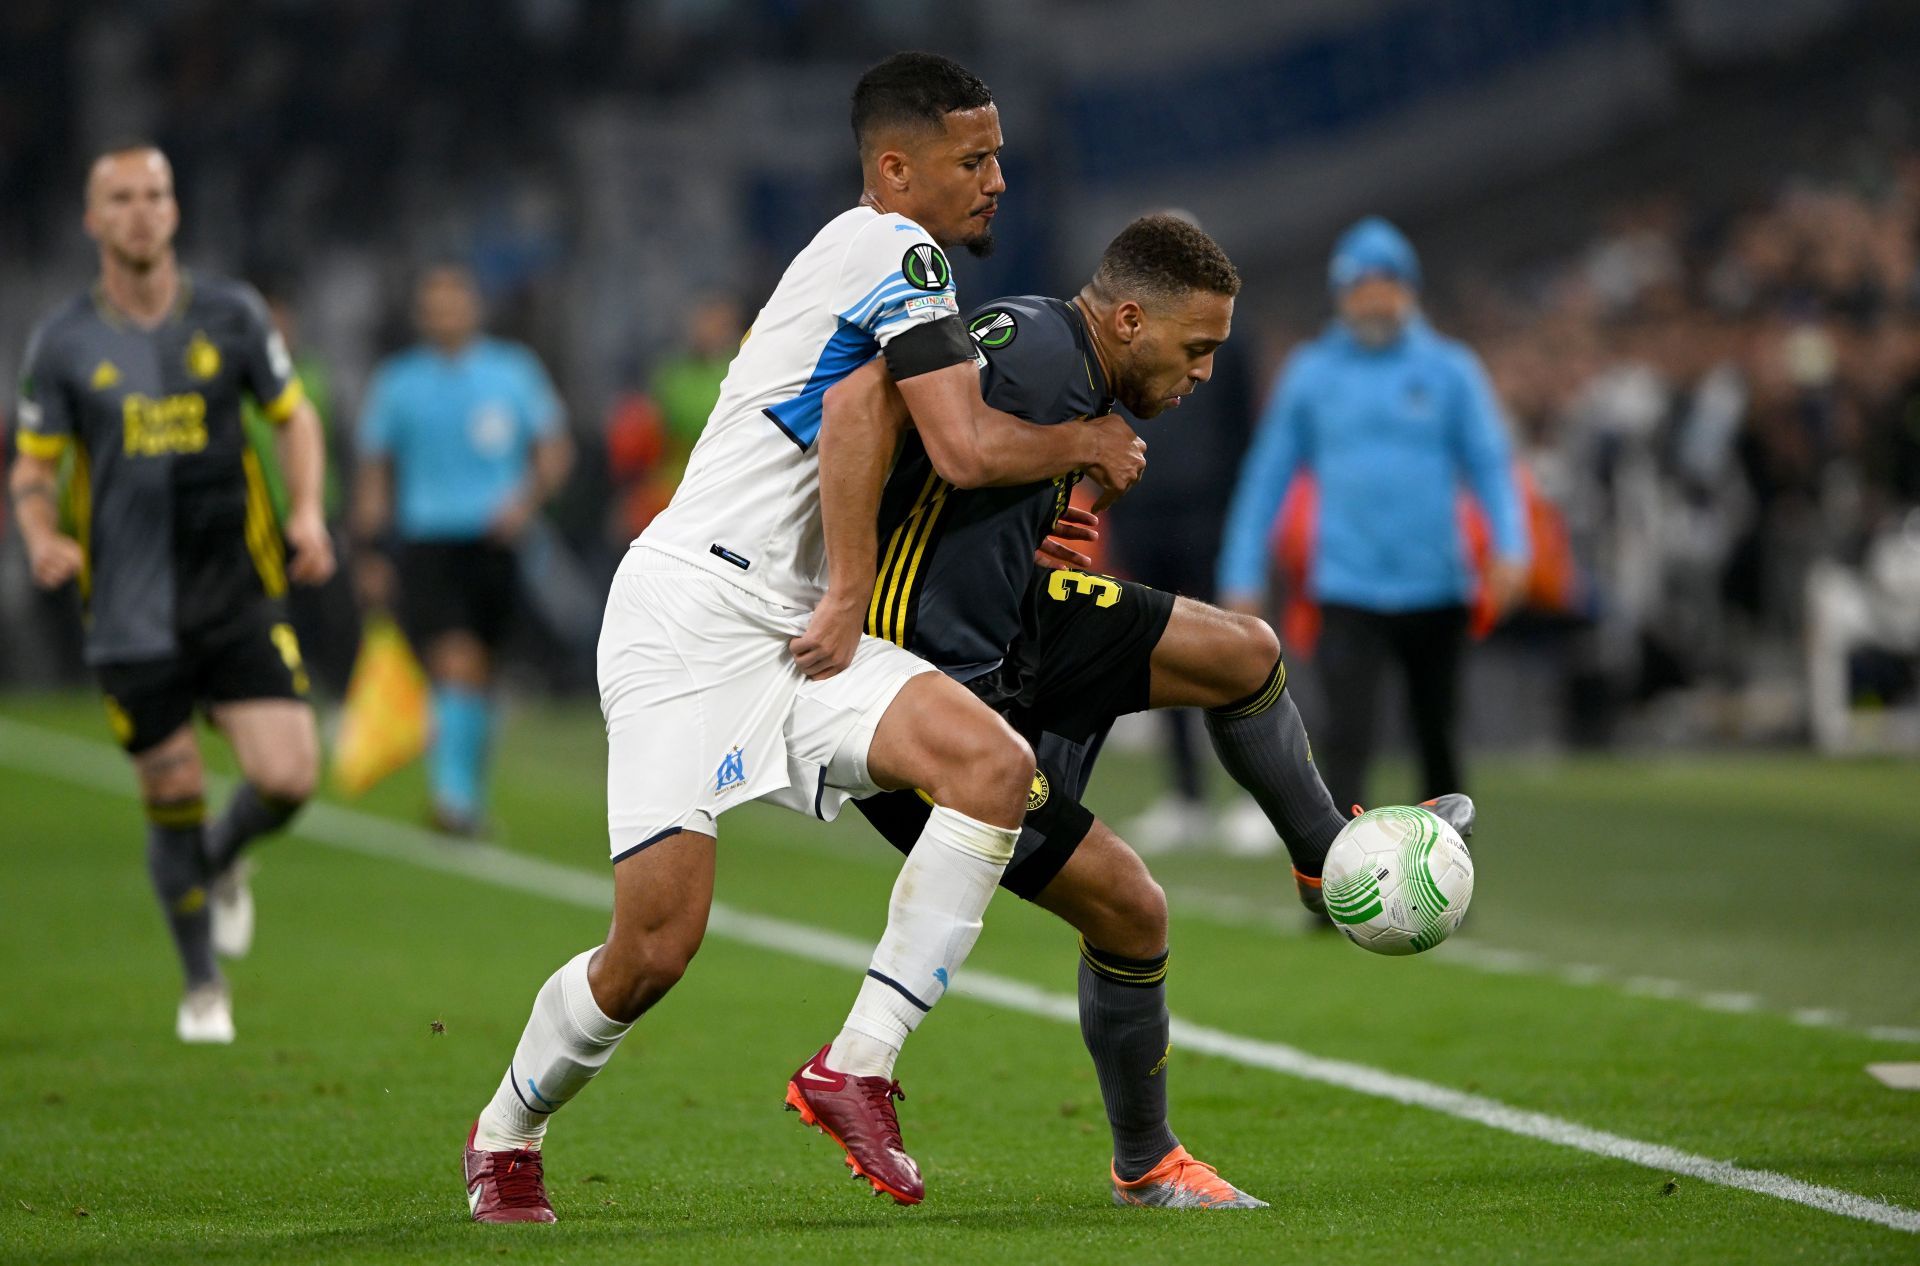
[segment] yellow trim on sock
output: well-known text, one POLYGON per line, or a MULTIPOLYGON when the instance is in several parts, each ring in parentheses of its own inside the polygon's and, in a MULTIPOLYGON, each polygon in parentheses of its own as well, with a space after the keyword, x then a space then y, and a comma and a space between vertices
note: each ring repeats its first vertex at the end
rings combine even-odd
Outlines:
POLYGON ((1123 984, 1138 986, 1151 986, 1163 982, 1166 978, 1170 961, 1170 955, 1154 966, 1145 968, 1127 967, 1104 961, 1096 957, 1097 953, 1082 936, 1080 940, 1081 956, 1088 966, 1098 974, 1123 984))
POLYGON ((1251 702, 1231 710, 1213 709, 1212 714, 1224 720, 1237 720, 1257 715, 1273 706, 1278 700, 1285 687, 1288 678, 1284 659, 1278 662, 1268 681, 1258 692, 1251 702))
POLYGON ((183 829, 203 824, 207 815, 204 798, 164 803, 149 803, 146 807, 148 819, 155 825, 168 829, 183 829))

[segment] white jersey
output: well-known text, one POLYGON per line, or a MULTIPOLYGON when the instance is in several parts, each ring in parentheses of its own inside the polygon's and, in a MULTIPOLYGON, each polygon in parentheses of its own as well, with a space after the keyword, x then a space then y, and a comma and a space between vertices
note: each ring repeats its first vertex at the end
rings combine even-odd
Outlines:
POLYGON ((948 260, 926 232, 910 219, 860 206, 833 219, 792 262, 747 335, 725 378, 717 404, 691 455, 684 479, 669 505, 635 541, 699 566, 780 604, 811 611, 826 592, 826 561, 820 510, 817 447, 825 392, 909 328, 959 314, 948 260))

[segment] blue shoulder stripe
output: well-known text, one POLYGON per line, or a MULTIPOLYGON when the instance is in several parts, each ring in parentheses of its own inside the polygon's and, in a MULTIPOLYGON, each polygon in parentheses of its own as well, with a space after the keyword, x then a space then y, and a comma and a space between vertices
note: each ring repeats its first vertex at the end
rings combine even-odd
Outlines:
POLYGON ((900 278, 841 317, 853 324, 862 325, 871 320, 874 315, 890 303, 904 296, 927 293, 900 278))
POLYGON ((812 445, 821 428, 824 395, 827 389, 878 353, 879 345, 868 330, 844 321, 822 349, 813 372, 799 395, 763 410, 764 414, 803 451, 812 445))
POLYGON ((838 315, 845 320, 854 320, 856 314, 877 298, 884 289, 904 283, 904 275, 896 269, 866 293, 862 298, 838 315))

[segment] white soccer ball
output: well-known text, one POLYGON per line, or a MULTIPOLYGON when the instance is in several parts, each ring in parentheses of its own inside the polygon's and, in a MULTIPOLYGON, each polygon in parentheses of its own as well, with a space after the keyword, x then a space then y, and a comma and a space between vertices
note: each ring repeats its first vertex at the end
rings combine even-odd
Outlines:
POLYGON ((1392 806, 1369 811, 1350 821, 1332 843, 1324 864, 1322 892, 1330 918, 1347 937, 1366 950, 1385 955, 1409 955, 1429 950, 1446 939, 1461 923, 1473 895, 1474 875, 1471 854, 1453 827, 1427 809, 1413 806, 1392 806))

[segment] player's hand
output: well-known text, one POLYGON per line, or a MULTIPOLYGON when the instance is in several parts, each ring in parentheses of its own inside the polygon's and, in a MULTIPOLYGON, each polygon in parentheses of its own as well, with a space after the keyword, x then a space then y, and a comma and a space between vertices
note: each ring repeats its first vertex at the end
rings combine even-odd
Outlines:
POLYGON ((1525 596, 1529 577, 1529 570, 1526 564, 1502 558, 1496 558, 1490 562, 1486 576, 1487 594, 1497 616, 1503 618, 1512 613, 1521 603, 1525 596))
POLYGON ((297 511, 289 517, 283 533, 292 555, 287 569, 289 577, 297 583, 311 586, 323 584, 335 574, 336 562, 331 538, 320 511, 297 511))
POLYGON ((488 536, 496 543, 509 546, 516 544, 527 530, 537 512, 535 505, 527 497, 515 496, 508 501, 495 516, 489 525, 488 536))
POLYGON ((30 537, 25 540, 31 572, 36 583, 47 590, 56 589, 70 581, 79 574, 84 564, 84 551, 77 541, 65 535, 55 533, 41 536, 37 541, 30 537))
POLYGON ((1068 540, 1095 541, 1099 539, 1097 515, 1080 507, 1069 506, 1059 517, 1048 536, 1036 550, 1035 561, 1040 566, 1053 569, 1087 569, 1093 566, 1093 558, 1064 543, 1068 540))
POLYGON ((353 571, 354 587, 357 601, 363 610, 380 611, 391 609, 396 588, 395 568, 386 556, 372 549, 357 551, 353 571))
POLYGON ((1144 473, 1146 445, 1125 421, 1117 415, 1108 414, 1084 423, 1094 429, 1094 459, 1085 465, 1085 472, 1100 484, 1104 491, 1094 506, 1095 513, 1104 509, 1133 486, 1144 473))
POLYGON ((813 614, 805 632, 789 641, 789 646, 801 671, 811 680, 824 680, 837 674, 849 665, 857 648, 864 624, 871 590, 856 594, 840 595, 830 592, 813 614))

